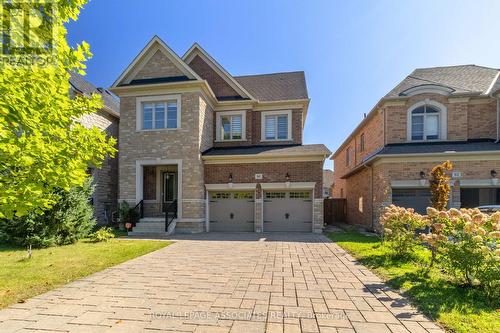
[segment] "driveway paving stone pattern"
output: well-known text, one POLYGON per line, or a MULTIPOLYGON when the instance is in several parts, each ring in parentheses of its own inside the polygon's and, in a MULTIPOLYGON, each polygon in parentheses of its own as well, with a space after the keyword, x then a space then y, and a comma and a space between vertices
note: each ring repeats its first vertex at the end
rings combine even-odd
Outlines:
POLYGON ((175 243, 165 248, 97 273, 0 311, 0 332, 235 332, 247 333, 258 332, 282 332, 357 333, 443 332, 438 326, 418 312, 399 294, 383 284, 380 279, 325 236, 310 234, 210 234, 175 236, 175 243))

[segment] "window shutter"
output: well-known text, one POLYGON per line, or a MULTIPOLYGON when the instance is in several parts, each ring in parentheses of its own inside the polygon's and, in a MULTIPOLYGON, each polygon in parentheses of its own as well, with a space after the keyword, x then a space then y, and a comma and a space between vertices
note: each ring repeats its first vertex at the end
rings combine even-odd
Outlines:
POLYGON ((288 116, 286 115, 281 115, 277 117, 277 123, 278 121, 277 128, 278 133, 277 138, 280 139, 287 139, 288 137, 288 116))
POLYGON ((242 117, 238 115, 236 116, 232 116, 231 119, 231 127, 232 139, 241 139, 242 137, 242 117))
POLYGON ((276 117, 274 116, 266 116, 265 121, 265 138, 268 139, 275 139, 276 137, 276 117))

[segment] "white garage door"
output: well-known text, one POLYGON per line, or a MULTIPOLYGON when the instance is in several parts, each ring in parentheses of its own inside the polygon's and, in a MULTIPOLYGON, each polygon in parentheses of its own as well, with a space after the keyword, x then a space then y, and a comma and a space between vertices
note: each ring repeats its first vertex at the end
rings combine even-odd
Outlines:
POLYGON ((254 232, 254 192, 209 192, 210 200, 209 214, 210 224, 210 231, 225 232, 254 232))
POLYGON ((264 205, 263 209, 264 221, 263 232, 312 232, 312 195, 311 191, 268 191, 264 193, 264 205))

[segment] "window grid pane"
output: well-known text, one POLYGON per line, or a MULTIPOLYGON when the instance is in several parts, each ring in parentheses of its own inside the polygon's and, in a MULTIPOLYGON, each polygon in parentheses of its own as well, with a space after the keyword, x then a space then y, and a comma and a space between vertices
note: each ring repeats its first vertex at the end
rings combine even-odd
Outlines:
POLYGON ((155 128, 159 128, 157 129, 164 128, 165 126, 165 104, 163 103, 155 103, 155 128))
POLYGON ((422 115, 413 115, 412 118, 412 140, 423 140, 424 130, 424 116, 422 115))
POLYGON ((174 100, 172 101, 168 101, 167 104, 167 128, 177 128, 177 102, 178 101, 174 100))
POLYGON ((143 129, 152 129, 153 127, 153 104, 149 103, 145 103, 144 105, 143 103, 143 129))

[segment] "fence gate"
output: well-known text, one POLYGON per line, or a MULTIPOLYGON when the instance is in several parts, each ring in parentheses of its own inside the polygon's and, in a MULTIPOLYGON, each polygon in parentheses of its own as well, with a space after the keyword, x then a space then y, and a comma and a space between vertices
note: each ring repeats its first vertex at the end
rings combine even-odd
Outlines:
POLYGON ((324 200, 324 222, 332 226, 334 223, 346 223, 346 199, 330 198, 324 200))

